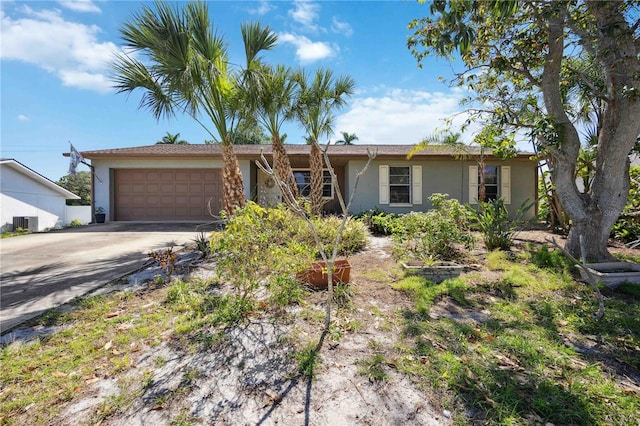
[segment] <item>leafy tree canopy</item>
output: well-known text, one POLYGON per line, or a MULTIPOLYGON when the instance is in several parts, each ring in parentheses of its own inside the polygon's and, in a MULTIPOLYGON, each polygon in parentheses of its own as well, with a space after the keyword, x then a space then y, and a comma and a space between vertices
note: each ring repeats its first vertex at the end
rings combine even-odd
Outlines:
POLYGON ((66 205, 74 205, 76 206, 81 205, 86 206, 91 205, 91 176, 90 172, 84 171, 78 171, 75 176, 70 174, 66 175, 59 179, 56 183, 71 192, 82 198, 78 200, 66 200, 66 205))
POLYGON ((464 101, 469 113, 469 122, 478 121, 502 130, 506 134, 526 134, 548 155, 557 194, 572 223, 566 247, 574 256, 579 257, 579 235, 585 237, 588 259, 606 260, 611 258, 606 248, 610 230, 624 206, 629 187, 629 168, 628 157, 640 133, 640 42, 639 3, 632 1, 592 1, 436 0, 430 3, 430 15, 413 21, 408 25, 415 33, 408 39, 408 47, 420 63, 428 55, 462 59, 464 70, 454 75, 452 83, 468 90, 471 95, 464 101), (597 136, 595 167, 590 191, 586 194, 579 191, 575 182, 577 159, 581 148, 580 131, 586 112, 596 124, 597 136))

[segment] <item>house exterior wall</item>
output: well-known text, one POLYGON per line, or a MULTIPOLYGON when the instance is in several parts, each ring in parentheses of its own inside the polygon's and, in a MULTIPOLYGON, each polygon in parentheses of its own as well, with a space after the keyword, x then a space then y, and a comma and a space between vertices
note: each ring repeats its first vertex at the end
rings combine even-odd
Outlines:
MULTIPOLYGON (((469 203, 469 166, 478 164, 473 161, 468 161, 452 159, 404 160, 386 160, 382 159, 373 161, 367 173, 361 178, 350 213, 355 214, 371 209, 378 208, 386 212, 402 214, 414 211, 427 211, 432 207, 427 197, 434 193, 445 193, 464 204, 469 203), (419 204, 397 205, 380 203, 380 165, 392 167, 399 166, 406 167, 421 166, 422 187, 421 192, 423 201, 419 204)), ((487 161, 486 166, 511 166, 511 203, 507 206, 512 217, 522 203, 528 199, 531 203, 536 197, 536 166, 535 162, 520 158, 503 161, 487 161)), ((350 161, 346 167, 347 197, 351 196, 357 173, 365 167, 366 161, 350 161)), ((527 213, 526 217, 534 217, 535 209, 531 208, 527 213)))
POLYGON ((50 188, 44 186, 40 183, 21 173, 4 165, 0 170, 0 188, 1 196, 0 205, 2 230, 13 230, 13 216, 38 217, 38 226, 32 229, 35 231, 43 231, 47 229, 65 225, 65 206, 66 200, 64 196, 50 188))
MULTIPOLYGON (((182 159, 128 158, 116 159, 114 158, 92 159, 95 174, 94 199, 96 208, 101 207, 105 210, 107 221, 112 220, 114 212, 113 205, 114 201, 113 194, 114 190, 112 169, 176 169, 181 168, 190 169, 201 169, 205 168, 218 169, 222 168, 223 164, 221 159, 213 159, 209 158, 199 159, 188 158, 182 159)), ((251 167, 251 161, 247 160, 239 160, 239 166, 243 176, 243 184, 246 196, 250 197, 251 167)))
MULTIPOLYGON (((445 193, 463 203, 469 203, 469 166, 477 166, 477 162, 438 156, 440 157, 418 158, 409 161, 400 158, 389 160, 383 158, 373 161, 368 171, 361 179, 350 212, 354 214, 375 208, 394 213, 408 213, 412 211, 427 211, 432 207, 427 197, 434 193, 445 193), (410 167, 421 172, 421 203, 417 204, 397 205, 380 203, 380 165, 392 167, 397 166, 410 167)), ((130 158, 106 158, 93 160, 96 178, 95 185, 95 207, 103 207, 106 211, 108 220, 113 218, 113 169, 212 168, 222 168, 222 159, 202 158, 171 158, 167 159, 132 157, 130 158)), ((512 216, 527 198, 531 203, 536 197, 536 163, 526 158, 517 158, 509 160, 487 160, 485 165, 510 166, 511 200, 508 208, 512 216)), ((352 192, 357 173, 365 167, 366 159, 343 161, 344 166, 336 167, 342 191, 347 203, 352 192)), ((239 163, 243 176, 243 181, 246 197, 256 199, 259 173, 253 161, 248 159, 240 159, 239 163)), ((535 209, 531 208, 526 215, 532 217, 535 213, 535 209)), ((294 168, 303 168, 304 164, 299 161, 294 168)))

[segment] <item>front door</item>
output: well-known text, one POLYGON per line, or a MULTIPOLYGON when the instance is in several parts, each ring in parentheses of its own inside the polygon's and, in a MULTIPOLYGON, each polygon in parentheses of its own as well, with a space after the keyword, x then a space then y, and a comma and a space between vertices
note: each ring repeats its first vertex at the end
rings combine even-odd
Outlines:
POLYGON ((277 185, 272 177, 263 172, 264 171, 258 170, 258 203, 263 206, 268 206, 277 204, 282 201, 281 192, 277 185))

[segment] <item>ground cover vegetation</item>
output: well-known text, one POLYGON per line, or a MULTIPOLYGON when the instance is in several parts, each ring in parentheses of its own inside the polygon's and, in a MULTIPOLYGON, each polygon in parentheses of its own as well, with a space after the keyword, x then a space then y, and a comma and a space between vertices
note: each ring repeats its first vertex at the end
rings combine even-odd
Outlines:
MULTIPOLYGON (((37 321, 41 326, 56 328, 56 333, 31 341, 10 343, 1 348, 0 417, 2 424, 58 424, 77 412, 68 411, 85 397, 95 401, 83 414, 86 423, 118 424, 138 412, 158 413, 166 424, 195 424, 203 420, 202 413, 194 412, 193 394, 218 382, 209 375, 221 368, 210 364, 240 357, 233 364, 242 376, 253 365, 240 353, 253 350, 245 336, 265 332, 265 323, 283 327, 278 335, 260 334, 257 345, 281 347, 278 381, 292 386, 303 382, 320 389, 348 370, 335 371, 334 362, 351 370, 360 395, 375 396, 404 379, 403 392, 415 392, 444 415, 443 421, 457 423, 529 424, 550 422, 556 424, 636 424, 640 410, 640 303, 638 288, 626 286, 615 292, 602 288, 607 310, 601 321, 591 317, 598 304, 591 288, 577 281, 575 272, 562 253, 543 244, 514 239, 510 251, 474 251, 472 261, 483 267, 438 285, 419 277, 404 277, 397 266, 372 248, 366 249, 368 234, 364 220, 349 219, 339 251, 356 265, 351 286, 337 286, 334 297, 337 312, 326 336, 330 344, 318 349, 317 337, 323 328, 322 292, 311 291, 296 279, 296 273, 317 257, 315 240, 303 220, 284 207, 266 209, 250 202, 229 221, 225 232, 212 233, 209 259, 214 267, 213 275, 151 282, 145 289, 83 299, 73 311, 53 311, 37 321), (166 374, 180 378, 169 390, 160 387, 166 374), (167 374, 174 358, 185 359, 183 366, 167 374), (111 392, 96 397, 98 386, 111 392), (225 353, 235 346, 238 355, 225 353)), ((424 217, 441 222, 460 217, 466 208, 440 194, 431 201, 439 207, 424 217)), ((390 228, 408 236, 424 232, 430 221, 411 216, 410 220, 400 217, 390 228)), ((270 407, 300 413, 300 408, 288 408, 287 392, 276 392, 268 405, 247 414, 257 420, 270 407)), ((323 242, 330 243, 338 229, 337 218, 313 218, 323 242)), ((471 257, 462 242, 457 257, 471 257)), ((386 253, 392 254, 393 240, 377 237, 390 243, 386 253)), ((305 402, 291 397, 293 405, 305 402)), ((383 410, 377 416, 392 416, 383 410)))

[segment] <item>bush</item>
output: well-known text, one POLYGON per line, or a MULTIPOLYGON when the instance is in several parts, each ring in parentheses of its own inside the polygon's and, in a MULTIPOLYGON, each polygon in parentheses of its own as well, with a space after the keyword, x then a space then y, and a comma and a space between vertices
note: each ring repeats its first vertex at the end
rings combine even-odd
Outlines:
MULTIPOLYGON (((338 255, 347 256, 351 254, 362 250, 366 247, 368 232, 365 225, 359 220, 348 219, 345 225, 342 236, 341 242, 338 249, 338 255)), ((328 217, 318 217, 312 219, 324 247, 325 252, 329 257, 333 248, 333 242, 336 237, 341 223, 341 219, 334 216, 328 217)), ((302 240, 309 244, 314 244, 315 240, 308 225, 300 236, 302 240)), ((316 247, 315 252, 316 259, 320 254, 316 247)))
POLYGON ((304 299, 306 291, 305 287, 294 277, 291 275, 277 275, 266 284, 270 294, 269 300, 275 305, 283 307, 296 304, 300 304, 304 299))
POLYGON ((626 243, 640 239, 640 217, 633 217, 630 215, 640 215, 640 183, 640 166, 632 166, 630 170, 631 183, 626 205, 622 212, 620 217, 613 227, 612 232, 612 236, 626 243))
POLYGON ((361 219, 373 234, 380 235, 392 235, 395 226, 395 222, 399 215, 392 213, 387 213, 378 208, 374 208, 360 214, 355 217, 361 219))
POLYGON ((478 227, 483 236, 484 243, 487 249, 491 251, 496 249, 509 250, 513 242, 514 237, 521 225, 521 219, 524 213, 530 206, 526 207, 524 203, 518 210, 513 221, 509 217, 509 213, 504 203, 503 197, 495 200, 490 200, 483 202, 479 202, 479 209, 477 210, 469 207, 469 211, 472 212, 478 227))
POLYGON ((81 220, 77 219, 73 219, 69 224, 68 226, 73 228, 83 226, 83 224, 81 220))
MULTIPOLYGON (((246 290, 255 288, 259 280, 270 275, 283 275, 294 274, 307 268, 312 260, 318 259, 319 251, 312 233, 305 221, 294 214, 283 205, 267 209, 250 201, 245 207, 239 210, 228 222, 224 232, 212 235, 211 244, 212 251, 217 255, 219 272, 246 290)), ((366 246, 367 230, 360 221, 349 220, 344 230, 342 242, 339 248, 339 254, 346 255, 360 250, 366 246)), ((313 219, 325 249, 331 247, 341 221, 334 217, 313 219)))
POLYGON ((403 260, 415 260, 427 263, 440 260, 453 260, 461 255, 456 245, 462 244, 469 250, 473 245, 473 238, 469 231, 468 223, 469 213, 457 200, 449 199, 447 194, 433 194, 429 199, 435 208, 425 213, 414 212, 401 216, 394 222, 393 233, 394 244, 393 249, 393 254, 396 259, 403 260))

